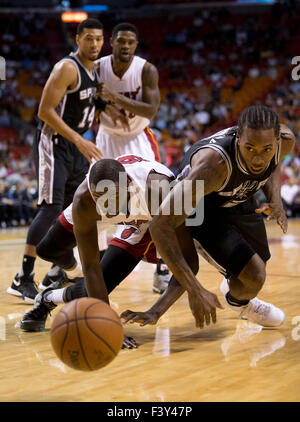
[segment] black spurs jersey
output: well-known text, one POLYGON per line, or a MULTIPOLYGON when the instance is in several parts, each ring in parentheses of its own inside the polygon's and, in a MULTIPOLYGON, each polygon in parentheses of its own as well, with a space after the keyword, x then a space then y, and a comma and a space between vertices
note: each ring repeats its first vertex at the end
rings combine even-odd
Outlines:
MULTIPOLYGON (((95 107, 95 103, 94 105, 97 84, 99 83, 98 76, 93 68, 93 77, 85 66, 80 61, 76 54, 72 53, 70 55, 62 59, 61 61, 70 61, 76 65, 78 76, 78 82, 76 87, 71 90, 67 90, 56 110, 59 116, 63 119, 66 124, 79 134, 82 134, 87 131, 92 124, 94 119, 95 107)), ((54 130, 46 124, 44 124, 42 131, 47 137, 51 137, 54 133, 54 130)))
POLYGON ((180 180, 186 177, 189 173, 191 168, 190 164, 193 156, 199 149, 206 148, 211 148, 219 152, 224 159, 227 166, 228 175, 221 188, 217 191, 205 196, 205 207, 219 207, 228 208, 233 207, 246 201, 254 195, 261 187, 265 185, 271 175, 279 162, 281 143, 278 144, 278 148, 274 156, 266 170, 262 173, 258 175, 251 174, 245 166, 241 157, 237 143, 237 127, 235 126, 221 131, 194 144, 186 153, 179 167, 179 172, 177 178, 180 180))

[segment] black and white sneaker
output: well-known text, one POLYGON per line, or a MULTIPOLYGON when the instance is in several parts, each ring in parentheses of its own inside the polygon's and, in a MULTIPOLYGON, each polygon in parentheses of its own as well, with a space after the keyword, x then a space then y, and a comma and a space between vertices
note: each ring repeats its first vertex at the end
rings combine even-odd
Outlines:
POLYGON ((167 289, 169 283, 170 275, 169 270, 167 266, 163 261, 164 260, 160 259, 158 265, 157 263, 157 268, 155 273, 154 274, 153 289, 152 287, 153 292, 161 294, 167 289))
POLYGON ((55 283, 55 289, 61 288, 66 286, 69 283, 73 283, 77 282, 80 278, 69 279, 64 271, 60 268, 57 274, 58 275, 51 276, 47 273, 44 278, 42 282, 38 285, 39 289, 44 290, 51 286, 53 289, 53 283, 55 283))
POLYGON ((50 286, 53 282, 55 282, 63 277, 63 270, 59 267, 57 265, 57 273, 56 271, 55 275, 50 275, 53 270, 54 266, 53 264, 51 268, 45 276, 43 280, 39 285, 38 287, 40 290, 44 290, 50 286))
POLYGON ((35 303, 33 309, 24 314, 23 318, 20 322, 20 328, 25 331, 44 331, 47 317, 51 312, 57 305, 50 301, 45 300, 48 294, 54 289, 48 288, 36 296, 35 303))
POLYGON ((36 284, 34 281, 34 273, 33 273, 29 276, 22 276, 20 277, 17 273, 10 287, 7 288, 7 293, 18 297, 28 303, 34 303, 34 300, 38 292, 36 284))

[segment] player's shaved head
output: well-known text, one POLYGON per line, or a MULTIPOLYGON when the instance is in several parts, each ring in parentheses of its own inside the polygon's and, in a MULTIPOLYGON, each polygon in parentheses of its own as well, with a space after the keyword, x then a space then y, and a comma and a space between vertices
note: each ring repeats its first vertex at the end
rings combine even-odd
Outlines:
POLYGON ((126 172, 124 167, 119 161, 112 159, 102 159, 95 163, 91 168, 89 174, 89 180, 90 186, 96 186, 99 181, 105 180, 109 180, 117 183, 119 180, 119 176, 121 172, 126 172))

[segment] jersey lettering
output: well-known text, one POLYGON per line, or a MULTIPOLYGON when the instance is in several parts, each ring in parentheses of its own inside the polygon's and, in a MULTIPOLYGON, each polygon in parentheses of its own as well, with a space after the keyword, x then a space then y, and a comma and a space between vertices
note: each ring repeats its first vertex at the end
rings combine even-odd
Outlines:
POLYGON ((146 161, 150 161, 134 155, 126 155, 128 156, 123 156, 116 160, 123 164, 132 164, 137 162, 146 161))
MULTIPOLYGON (((132 92, 123 92, 119 93, 129 98, 135 100, 139 92, 141 87, 138 87, 136 91, 132 92)), ((137 115, 136 114, 129 112, 128 116, 129 118, 133 118, 137 115)), ((120 111, 125 115, 126 115, 126 112, 124 108, 123 107, 120 111)))

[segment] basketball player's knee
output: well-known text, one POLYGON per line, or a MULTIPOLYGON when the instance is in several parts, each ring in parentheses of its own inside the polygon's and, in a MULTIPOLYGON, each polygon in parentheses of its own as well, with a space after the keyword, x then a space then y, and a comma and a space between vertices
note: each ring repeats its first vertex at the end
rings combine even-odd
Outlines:
POLYGON ((261 290, 265 282, 266 276, 265 268, 261 268, 254 276, 252 279, 252 282, 253 286, 257 292, 261 290))
POLYGON ((43 203, 39 211, 40 216, 41 220, 48 221, 49 221, 51 225, 59 215, 61 212, 63 208, 61 204, 47 204, 43 203))
POLYGON ((245 274, 242 280, 243 283, 247 286, 247 290, 252 291, 256 293, 260 291, 262 288, 265 282, 266 276, 266 268, 264 263, 260 263, 259 265, 255 265, 248 269, 247 274, 245 274))
POLYGON ((52 262, 53 261, 55 261, 56 257, 57 257, 54 249, 49 249, 51 248, 47 247, 47 243, 42 240, 37 246, 36 249, 37 254, 41 259, 52 262))

